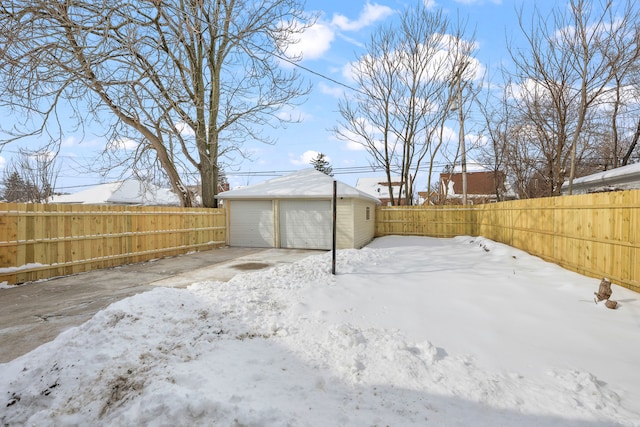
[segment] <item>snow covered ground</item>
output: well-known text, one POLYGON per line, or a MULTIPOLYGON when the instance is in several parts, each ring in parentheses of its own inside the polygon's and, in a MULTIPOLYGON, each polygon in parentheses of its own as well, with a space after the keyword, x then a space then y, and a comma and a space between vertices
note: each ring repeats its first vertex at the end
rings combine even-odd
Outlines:
POLYGON ((640 303, 638 294, 614 285, 612 299, 619 301, 619 309, 611 310, 592 299, 600 280, 586 278, 484 238, 437 239, 412 237, 379 238, 362 250, 339 251, 336 276, 330 275, 330 252, 264 271, 242 274, 227 282, 198 282, 186 289, 160 288, 115 303, 84 324, 60 334, 57 339, 12 362, 0 365, 0 425, 298 426, 611 426, 640 426, 640 303))

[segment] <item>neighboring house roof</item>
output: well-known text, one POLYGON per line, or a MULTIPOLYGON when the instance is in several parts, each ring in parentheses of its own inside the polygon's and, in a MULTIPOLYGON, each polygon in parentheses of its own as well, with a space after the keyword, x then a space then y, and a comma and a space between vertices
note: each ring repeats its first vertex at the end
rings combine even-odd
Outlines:
MULTIPOLYGON (((222 199, 267 199, 290 198, 331 198, 333 195, 333 184, 334 178, 312 168, 298 171, 288 175, 270 179, 266 181, 253 185, 220 193, 216 197, 222 199)), ((344 183, 337 181, 337 193, 338 197, 359 198, 370 200, 379 203, 377 198, 344 183)))
MULTIPOLYGON (((573 180, 572 191, 573 194, 582 194, 591 192, 619 190, 636 189, 640 189, 640 163, 636 163, 582 177, 573 180)), ((562 194, 568 193, 568 180, 562 186, 561 190, 562 194)))
MULTIPOLYGON (((390 195, 387 177, 369 177, 367 178, 359 178, 356 183, 356 188, 368 194, 380 199, 390 199, 390 195)), ((394 198, 399 198, 399 185, 402 179, 398 176, 391 176, 392 189, 394 198)), ((404 186, 402 190, 406 190, 404 186)))
POLYGON ((167 189, 163 189, 154 185, 135 180, 126 180, 96 186, 70 195, 60 195, 54 196, 49 199, 49 203, 66 204, 110 204, 133 205, 180 205, 179 197, 174 193, 167 189))

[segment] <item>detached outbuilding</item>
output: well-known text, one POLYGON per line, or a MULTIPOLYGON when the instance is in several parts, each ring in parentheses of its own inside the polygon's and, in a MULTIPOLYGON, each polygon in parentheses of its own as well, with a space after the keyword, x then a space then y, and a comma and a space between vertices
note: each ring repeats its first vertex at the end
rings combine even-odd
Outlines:
MULTIPOLYGON (((228 225, 228 242, 229 246, 313 249, 332 249, 332 220, 333 178, 314 169, 305 169, 285 176, 274 178, 258 184, 217 194, 217 198, 222 200, 227 211, 228 225)), ((375 207, 379 203, 378 199, 344 183, 337 181, 337 219, 336 244, 337 248, 361 248, 373 239, 375 231, 375 207)))
MULTIPOLYGON (((576 195, 581 194, 602 192, 624 190, 640 189, 640 163, 636 163, 578 178, 573 180, 572 194, 576 195)), ((561 187, 561 193, 564 195, 568 194, 569 184, 567 180, 561 187)))
POLYGON ((150 183, 143 182, 138 180, 131 179, 98 185, 74 194, 52 196, 47 203, 56 204, 89 204, 112 205, 155 206, 180 206, 180 198, 169 189, 164 189, 156 186, 150 183))

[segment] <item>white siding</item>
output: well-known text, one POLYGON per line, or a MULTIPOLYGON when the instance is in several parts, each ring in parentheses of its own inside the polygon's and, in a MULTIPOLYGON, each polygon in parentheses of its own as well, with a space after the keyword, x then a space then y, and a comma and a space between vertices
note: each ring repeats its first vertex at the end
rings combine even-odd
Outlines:
POLYGON ((353 248, 353 199, 339 199, 337 205, 337 222, 336 245, 338 249, 353 248))
POLYGON ((271 200, 257 200, 245 201, 236 200, 230 201, 229 230, 231 246, 248 247, 273 247, 275 242, 274 237, 274 227, 273 204, 271 200))
POLYGON ((366 245, 374 238, 375 232, 375 215, 376 203, 358 199, 354 199, 353 208, 354 227, 352 248, 360 248, 366 245), (366 218, 366 213, 368 207, 369 209, 369 219, 366 218))

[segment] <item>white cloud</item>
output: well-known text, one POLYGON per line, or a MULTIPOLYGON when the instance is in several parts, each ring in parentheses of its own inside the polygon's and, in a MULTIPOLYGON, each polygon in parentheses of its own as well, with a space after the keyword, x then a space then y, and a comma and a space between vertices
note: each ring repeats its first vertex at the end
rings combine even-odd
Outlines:
POLYGON ((426 9, 430 10, 434 10, 438 5, 435 0, 423 0, 424 5, 426 9))
MULTIPOLYGON (((632 85, 625 85, 620 87, 620 103, 619 107, 636 108, 640 102, 640 88, 632 85)), ((597 97, 598 101, 595 105, 596 108, 604 111, 612 109, 616 100, 616 92, 613 87, 609 87, 597 97)))
MULTIPOLYGON (((346 148, 351 151, 363 151, 367 149, 368 143, 363 136, 348 129, 341 129, 341 135, 337 137, 340 140, 346 142, 346 148)), ((358 119, 359 123, 358 127, 368 134, 368 137, 374 140, 381 141, 382 139, 382 132, 366 118, 363 117, 358 119)), ((383 149, 382 142, 374 142, 378 149, 383 149)))
POLYGON ((299 109, 291 108, 290 109, 284 110, 279 111, 276 115, 279 119, 288 122, 295 122, 299 123, 307 121, 313 117, 311 115, 299 109))
MULTIPOLYGON (((305 60, 316 59, 321 58, 330 48, 331 44, 335 37, 333 29, 323 23, 317 22, 300 33, 295 36, 295 40, 284 48, 285 54, 290 58, 295 58, 300 57, 305 60)), ((301 24, 293 24, 296 26, 301 24)))
POLYGON ((354 62, 349 62, 343 66, 341 73, 342 75, 348 82, 355 82, 356 80, 356 71, 358 66, 358 62, 354 62))
MULTIPOLYGON (((453 0, 457 3, 465 5, 481 5, 487 2, 486 0, 453 0)), ((499 5, 502 4, 502 0, 488 0, 488 2, 499 5)), ((425 2, 429 2, 431 0, 425 0, 425 2)))
MULTIPOLYGON (((282 27, 288 27, 294 31, 301 31, 294 35, 288 44, 281 47, 286 56, 290 58, 300 58, 303 60, 310 60, 322 58, 330 48, 335 38, 336 29, 344 31, 356 31, 361 29, 387 17, 393 13, 393 9, 380 5, 367 2, 360 14, 357 20, 351 20, 343 15, 335 14, 331 22, 326 22, 318 21, 309 27, 303 29, 303 24, 300 22, 294 22, 282 23, 282 27)), ((293 66, 285 62, 281 65, 288 67, 293 66)))
POLYGON ((344 32, 341 32, 337 34, 339 37, 350 44, 355 46, 359 49, 365 49, 366 47, 365 43, 364 43, 357 39, 356 38, 347 36, 344 32))
POLYGON ((78 144, 78 140, 73 136, 69 136, 69 137, 64 138, 61 143, 61 146, 64 147, 73 147, 78 144))
POLYGON ((350 140, 346 142, 346 148, 350 151, 364 151, 367 149, 366 148, 363 144, 350 140))
POLYGON ((374 4, 367 2, 365 6, 357 20, 353 21, 341 14, 334 14, 332 21, 333 25, 344 31, 357 31, 389 16, 393 13, 393 9, 387 6, 379 5, 375 3, 374 4))
POLYGON ((448 126, 444 126, 442 132, 442 140, 448 143, 453 143, 453 142, 457 143, 459 138, 459 133, 457 129, 454 129, 448 126))
POLYGON ((109 148, 113 150, 134 150, 138 147, 139 143, 137 141, 127 138, 115 140, 109 143, 109 148))
MULTIPOLYGON (((294 165, 301 166, 307 165, 308 166, 310 165, 312 160, 318 156, 319 152, 312 150, 308 150, 298 157, 296 158, 291 154, 289 154, 290 158, 290 162, 294 165)), ((325 155, 325 159, 330 162, 331 161, 330 157, 325 155)))
POLYGON ((542 101, 550 101, 550 94, 547 88, 542 83, 530 78, 528 78, 520 83, 513 83, 508 86, 507 89, 509 97, 516 100, 527 100, 531 101, 535 100, 542 101))
MULTIPOLYGON (((421 45, 422 57, 427 59, 427 63, 424 76, 424 80, 446 80, 451 78, 451 73, 456 61, 456 52, 473 52, 477 46, 467 41, 448 35, 434 34, 428 44, 421 45)), ((350 82, 355 82, 359 72, 364 72, 365 76, 371 73, 371 67, 378 67, 383 69, 386 63, 390 62, 404 64, 411 62, 410 56, 407 52, 398 50, 390 52, 385 59, 373 58, 368 55, 362 58, 360 62, 356 61, 347 63, 342 69, 342 77, 350 82), (364 71, 358 71, 366 63, 364 71)), ((481 80, 485 73, 485 68, 476 58, 467 55, 462 58, 467 65, 463 74, 463 80, 470 81, 476 81, 481 80)))
POLYGON ((183 137, 188 136, 195 136, 195 131, 184 122, 179 122, 175 124, 176 131, 178 131, 183 137))
POLYGON ((4 157, 0 156, 0 169, 4 169, 6 164, 6 159, 4 157))
POLYGON ((322 93, 328 95, 332 96, 336 98, 343 98, 344 94, 344 88, 336 86, 330 86, 323 82, 321 82, 317 85, 322 93))
POLYGON ((469 141, 469 148, 472 149, 484 147, 488 147, 490 143, 489 139, 486 135, 478 134, 470 134, 465 136, 465 141, 469 141))

